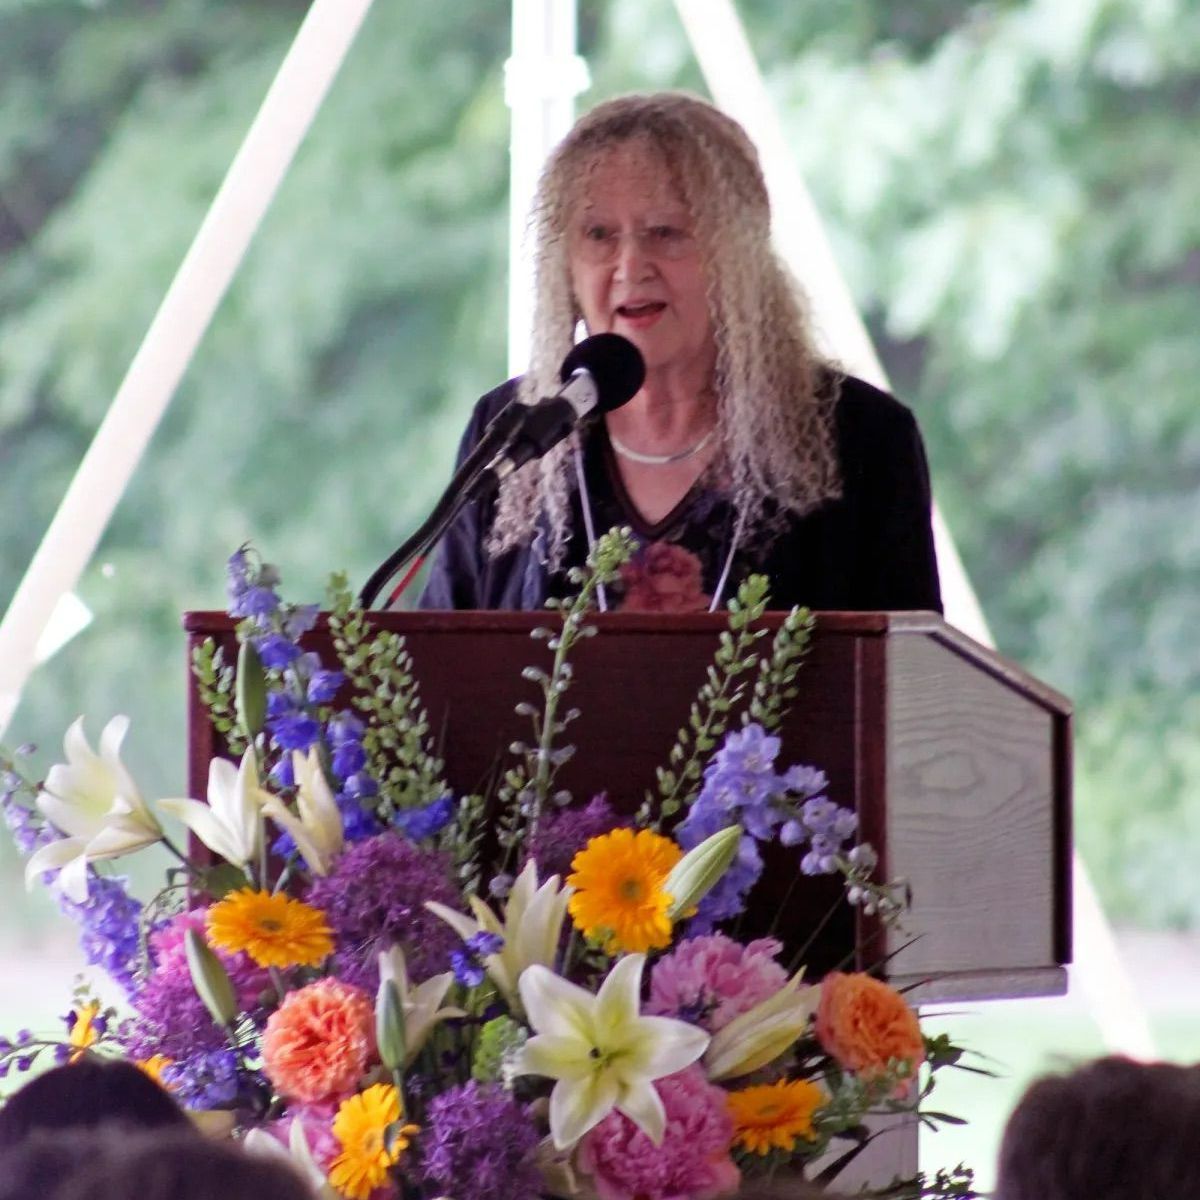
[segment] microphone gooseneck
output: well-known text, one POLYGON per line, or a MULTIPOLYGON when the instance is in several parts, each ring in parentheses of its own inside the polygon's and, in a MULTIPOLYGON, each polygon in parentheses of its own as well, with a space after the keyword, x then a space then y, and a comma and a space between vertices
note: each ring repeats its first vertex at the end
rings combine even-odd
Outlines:
POLYGON ((559 374, 564 384, 556 394, 527 405, 512 400, 491 422, 458 469, 427 520, 370 577, 358 597, 363 608, 370 609, 385 586, 400 570, 428 551, 467 503, 493 493, 507 476, 528 462, 541 457, 586 420, 595 419, 629 401, 642 385, 646 371, 640 352, 626 338, 610 333, 591 336, 575 346, 565 358, 559 374))

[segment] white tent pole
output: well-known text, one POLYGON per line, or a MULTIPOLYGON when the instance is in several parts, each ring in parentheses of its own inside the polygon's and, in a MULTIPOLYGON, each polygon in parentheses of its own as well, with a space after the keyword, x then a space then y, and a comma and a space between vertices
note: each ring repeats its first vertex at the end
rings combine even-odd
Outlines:
MULTIPOLYGON (((775 237, 781 253, 808 291, 816 324, 826 348, 856 374, 887 388, 886 375, 835 259, 818 212, 801 177, 732 0, 674 0, 715 102, 744 126, 759 150, 771 197, 775 237)), ((1103 913, 1098 904, 1081 859, 1074 862, 1075 941, 1078 948, 1073 974, 1087 998, 1105 1044, 1112 1050, 1147 1058, 1154 1055, 1154 1041, 1145 1011, 1141 1007, 1103 913)), ((985 645, 994 645, 980 605, 940 514, 934 511, 934 530, 947 619, 985 645)))
POLYGON ((94 552, 106 526, 269 205, 371 5, 371 0, 314 0, 204 220, 201 225, 0 624, 0 736, 7 726, 34 663, 34 647, 59 598, 72 589, 94 552))
POLYGON ((509 252, 508 373, 516 375, 528 367, 533 306, 533 266, 525 230, 536 183, 549 152, 569 130, 574 118, 574 98, 589 86, 587 64, 576 53, 576 0, 514 0, 512 11, 512 54, 505 66, 505 99, 511 111, 509 252))

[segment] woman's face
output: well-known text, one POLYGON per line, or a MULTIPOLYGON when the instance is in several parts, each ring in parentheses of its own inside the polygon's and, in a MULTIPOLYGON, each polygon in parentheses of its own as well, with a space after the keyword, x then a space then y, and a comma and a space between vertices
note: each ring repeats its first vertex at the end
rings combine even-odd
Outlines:
POLYGON ((698 388, 708 385, 716 355, 700 246, 695 236, 694 222, 658 154, 641 143, 629 141, 601 153, 586 173, 579 201, 569 217, 568 250, 572 287, 589 333, 614 332, 626 337, 641 350, 649 375, 669 376, 698 388))

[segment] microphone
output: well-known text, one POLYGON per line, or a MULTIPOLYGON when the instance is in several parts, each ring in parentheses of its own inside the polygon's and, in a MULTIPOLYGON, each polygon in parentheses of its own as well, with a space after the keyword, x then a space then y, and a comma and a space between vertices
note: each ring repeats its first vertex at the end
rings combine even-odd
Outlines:
POLYGON ((583 340, 568 353, 559 372, 562 386, 555 394, 528 405, 512 400, 489 424, 477 444, 463 462, 425 523, 372 574, 359 595, 360 605, 369 610, 385 585, 407 564, 418 560, 388 600, 392 603, 420 565, 420 557, 440 537, 467 502, 491 494, 508 475, 531 460, 541 457, 579 426, 627 403, 644 383, 645 369, 641 354, 631 342, 617 334, 602 333, 583 340))
POLYGON ((628 402, 644 383, 645 368, 641 354, 633 344, 618 334, 604 333, 591 336, 574 347, 566 357, 559 372, 563 385, 556 394, 526 406, 514 401, 498 416, 512 425, 508 442, 489 462, 469 489, 473 497, 485 494, 526 463, 544 455, 584 421, 610 412, 628 402), (507 414, 514 408, 519 411, 511 417, 507 414))

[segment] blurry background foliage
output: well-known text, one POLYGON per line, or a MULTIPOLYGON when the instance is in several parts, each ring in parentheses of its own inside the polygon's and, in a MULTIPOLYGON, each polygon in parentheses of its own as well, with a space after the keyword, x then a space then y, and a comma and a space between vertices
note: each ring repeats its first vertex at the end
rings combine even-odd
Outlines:
MULTIPOLYGON (((741 0, 740 7, 798 156, 899 395, 915 408, 926 435, 938 494, 1002 649, 1078 702, 1078 835, 1111 913, 1126 920, 1185 928, 1200 919, 1200 678, 1200 567, 1197 291, 1200 263, 1200 0, 1047 0, 969 5, 956 0, 741 0)), ((358 582, 419 521, 445 477, 473 398, 504 376, 507 140, 501 69, 509 48, 509 5, 492 0, 382 0, 373 11, 79 590, 97 620, 33 678, 9 737, 36 740, 48 765, 71 718, 87 712, 91 736, 118 710, 134 718, 126 756, 149 796, 178 794, 183 783, 183 655, 178 613, 223 604, 223 558, 248 537, 283 568, 290 598, 319 599, 328 570, 344 566, 358 582)), ((0 0, 0 605, 8 602, 306 8, 299 0, 0 0)), ((619 90, 703 85, 669 0, 582 0, 579 37, 594 80, 583 106, 619 90)), ((14 853, 5 841, 4 864, 17 904, 14 853)))

